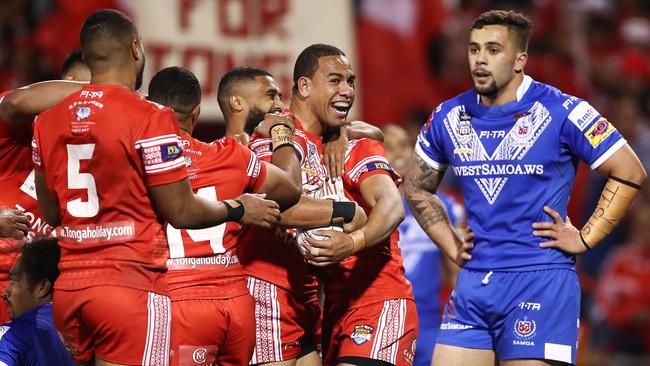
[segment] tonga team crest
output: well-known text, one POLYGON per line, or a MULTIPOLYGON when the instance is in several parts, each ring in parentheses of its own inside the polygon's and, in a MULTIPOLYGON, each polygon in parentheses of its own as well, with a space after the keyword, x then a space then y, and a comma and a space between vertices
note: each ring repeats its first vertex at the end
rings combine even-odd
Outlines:
POLYGON ((354 332, 349 337, 356 343, 354 344, 360 345, 369 341, 372 337, 373 327, 366 325, 358 325, 354 327, 354 332))

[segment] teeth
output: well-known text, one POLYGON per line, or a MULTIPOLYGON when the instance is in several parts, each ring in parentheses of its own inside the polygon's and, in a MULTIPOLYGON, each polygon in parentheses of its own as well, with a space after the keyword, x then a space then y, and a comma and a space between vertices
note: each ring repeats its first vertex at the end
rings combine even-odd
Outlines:
POLYGON ((345 102, 337 102, 333 103, 334 108, 335 107, 342 108, 349 108, 349 103, 345 102))

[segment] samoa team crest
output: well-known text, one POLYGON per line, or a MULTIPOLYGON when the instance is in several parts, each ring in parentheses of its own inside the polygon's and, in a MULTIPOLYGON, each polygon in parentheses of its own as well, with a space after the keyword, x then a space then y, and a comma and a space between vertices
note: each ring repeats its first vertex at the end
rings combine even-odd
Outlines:
POLYGON ((535 333, 536 329, 536 324, 534 320, 529 320, 525 317, 523 320, 517 319, 514 326, 514 333, 517 337, 524 338, 528 338, 532 337, 535 333))

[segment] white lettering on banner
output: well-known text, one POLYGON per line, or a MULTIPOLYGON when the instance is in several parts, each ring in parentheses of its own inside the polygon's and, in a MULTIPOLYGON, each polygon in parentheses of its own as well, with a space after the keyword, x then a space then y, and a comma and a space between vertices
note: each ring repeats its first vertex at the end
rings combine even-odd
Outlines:
MULTIPOLYGON (((272 73, 284 94, 288 97, 291 86, 293 65, 297 56, 306 46, 316 43, 332 44, 342 49, 354 65, 354 38, 353 4, 348 0, 222 0, 205 1, 184 0, 142 0, 134 3, 133 14, 140 33, 145 42, 148 61, 146 67, 144 80, 149 80, 156 71, 167 66, 180 65, 192 70, 200 81, 202 88, 202 110, 205 115, 221 116, 216 97, 218 83, 223 74, 234 67, 243 65, 261 67, 272 73), (332 19, 336 20, 336 27, 332 27, 332 19)), ((353 114, 358 106, 356 102, 353 114)))
POLYGON ((59 237, 65 241, 75 241, 79 243, 104 243, 126 241, 131 240, 135 238, 135 226, 133 222, 125 221, 119 222, 112 222, 97 224, 61 226, 59 234, 59 237))

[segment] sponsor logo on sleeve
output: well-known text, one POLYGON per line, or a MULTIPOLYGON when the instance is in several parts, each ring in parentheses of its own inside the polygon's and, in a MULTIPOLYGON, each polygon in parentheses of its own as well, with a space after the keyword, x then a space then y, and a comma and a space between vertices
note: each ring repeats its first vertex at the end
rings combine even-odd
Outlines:
POLYGON ((590 127, 584 134, 587 139, 594 148, 598 146, 609 136, 616 130, 615 127, 604 118, 600 118, 597 122, 590 127))
POLYGON ((174 160, 182 154, 182 149, 179 145, 175 143, 170 143, 172 144, 168 144, 160 146, 161 154, 161 159, 163 162, 168 161, 174 160))
POLYGON ((372 337, 373 327, 366 325, 358 325, 354 327, 354 332, 349 337, 356 343, 354 344, 360 345, 367 342, 371 340, 372 337))
POLYGON ((582 101, 572 110, 568 117, 571 122, 582 131, 584 130, 586 126, 596 118, 599 114, 596 109, 591 106, 588 102, 582 101))

